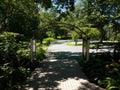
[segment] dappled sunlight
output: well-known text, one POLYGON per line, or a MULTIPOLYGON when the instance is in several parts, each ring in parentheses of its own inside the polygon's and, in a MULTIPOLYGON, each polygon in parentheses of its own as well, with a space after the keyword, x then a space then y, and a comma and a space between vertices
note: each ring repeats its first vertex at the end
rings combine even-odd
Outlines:
MULTIPOLYGON (((76 61, 77 58, 79 58, 79 55, 80 53, 61 52, 56 52, 58 53, 50 53, 50 55, 49 55, 51 59, 45 61, 43 64, 42 68, 35 69, 35 70, 32 75, 31 79, 28 80, 26 87, 29 88, 33 88, 33 90, 46 90, 46 87, 49 90, 65 90, 63 86, 67 84, 68 82, 68 85, 74 83, 74 88, 79 88, 81 79, 86 80, 86 76, 84 76, 84 75, 81 71, 79 67, 79 65, 76 61)), ((69 87, 71 88, 73 87, 70 87, 71 85, 69 87)), ((26 89, 29 90, 31 89, 26 89)), ((68 90, 67 88, 66 90, 68 90)))
MULTIPOLYGON (((33 72, 32 77, 28 79, 26 86, 28 88, 30 88, 26 90, 88 90, 89 88, 87 87, 91 85, 88 84, 90 84, 87 78, 83 72, 82 71, 77 61, 75 60, 79 60, 82 54, 76 50, 78 52, 74 52, 74 50, 73 46, 71 51, 67 48, 65 52, 64 49, 64 48, 56 49, 56 44, 57 46, 57 48, 60 46, 65 47, 63 46, 67 47, 66 44, 63 43, 65 42, 58 42, 56 43, 54 48, 54 44, 53 44, 51 49, 51 45, 48 51, 48 54, 46 59, 43 63, 42 68, 38 68, 33 72), (61 51, 62 50, 64 51, 61 51)), ((95 90, 96 89, 89 89, 91 90, 95 90)))
POLYGON ((82 86, 81 82, 84 83, 88 83, 88 81, 84 79, 81 79, 77 78, 76 80, 76 76, 75 78, 72 78, 64 79, 60 81, 58 81, 59 85, 58 86, 57 85, 58 89, 63 90, 79 90, 79 87, 83 87, 83 84, 82 86))
POLYGON ((82 51, 82 47, 80 46, 67 46, 66 43, 67 41, 71 41, 69 40, 66 41, 66 40, 62 42, 59 40, 58 41, 54 43, 51 45, 50 46, 48 49, 49 52, 55 53, 59 51, 60 52, 65 52, 76 53, 74 52, 79 53, 83 52, 82 51), (53 48, 54 48, 54 49, 53 50, 53 48))
POLYGON ((56 59, 53 59, 49 60, 49 62, 53 62, 58 61, 56 59))
POLYGON ((110 48, 111 49, 90 49, 89 52, 92 53, 99 53, 110 52, 114 52, 114 49, 110 48))

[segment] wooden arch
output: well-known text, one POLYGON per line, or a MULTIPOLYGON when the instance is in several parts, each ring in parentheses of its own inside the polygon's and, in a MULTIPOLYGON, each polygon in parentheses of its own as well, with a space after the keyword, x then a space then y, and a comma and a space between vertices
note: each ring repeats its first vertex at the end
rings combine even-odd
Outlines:
POLYGON ((69 29, 71 29, 71 28, 76 28, 74 31, 76 32, 79 33, 77 30, 79 30, 80 32, 86 36, 85 38, 82 38, 83 39, 83 45, 82 45, 82 55, 83 55, 83 58, 85 60, 86 63, 89 60, 89 36, 87 35, 87 33, 83 32, 78 26, 72 24, 68 24, 68 23, 60 23, 60 22, 50 23, 49 25, 47 25, 40 28, 41 30, 47 30, 47 28, 52 28, 55 27, 55 26, 60 25, 61 27, 65 27, 69 29), (76 30, 76 29, 78 29, 76 30))

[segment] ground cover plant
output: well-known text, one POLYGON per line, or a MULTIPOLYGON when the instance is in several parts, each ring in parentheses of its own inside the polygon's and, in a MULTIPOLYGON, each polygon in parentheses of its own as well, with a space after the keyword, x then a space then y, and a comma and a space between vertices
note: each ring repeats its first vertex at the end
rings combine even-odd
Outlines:
POLYGON ((83 67, 83 72, 85 72, 85 73, 88 77, 90 81, 106 89, 107 90, 120 90, 120 57, 118 53, 114 54, 116 55, 111 55, 108 51, 108 53, 103 53, 91 54, 90 59, 88 62, 83 64, 84 63, 82 62, 81 62, 82 64, 81 64, 83 67))

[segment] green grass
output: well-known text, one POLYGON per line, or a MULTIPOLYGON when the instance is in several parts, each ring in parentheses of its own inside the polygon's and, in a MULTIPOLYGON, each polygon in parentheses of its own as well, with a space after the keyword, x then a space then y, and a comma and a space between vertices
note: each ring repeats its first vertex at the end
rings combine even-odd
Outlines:
POLYGON ((82 46, 82 44, 78 44, 76 45, 69 42, 67 42, 67 45, 70 46, 82 46))
POLYGON ((44 46, 45 45, 48 44, 48 41, 53 42, 57 40, 53 38, 45 38, 43 41, 44 46))
POLYGON ((43 50, 47 51, 48 48, 49 47, 44 45, 42 46, 43 50))
POLYGON ((48 48, 50 43, 55 41, 57 40, 53 38, 46 38, 43 40, 43 44, 41 45, 40 46, 40 42, 36 42, 36 46, 38 48, 36 49, 41 48, 46 51, 47 51, 48 48), (50 42, 49 44, 48 42, 49 40, 50 42))
MULTIPOLYGON (((67 42, 68 47, 69 46, 82 46, 82 44, 79 44, 75 45, 75 42, 74 44, 70 42, 67 42)), ((96 45, 91 43, 90 46, 91 47, 95 46, 96 45)))
POLYGON ((91 43, 90 44, 91 47, 97 46, 95 44, 91 43))

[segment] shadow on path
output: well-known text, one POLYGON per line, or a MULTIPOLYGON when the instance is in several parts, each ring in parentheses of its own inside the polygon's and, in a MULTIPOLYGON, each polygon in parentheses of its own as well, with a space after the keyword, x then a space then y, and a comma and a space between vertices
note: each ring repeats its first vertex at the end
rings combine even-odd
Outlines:
POLYGON ((59 82, 65 81, 69 79, 85 79, 87 78, 83 75, 84 74, 79 72, 80 70, 80 68, 77 62, 76 63, 76 59, 79 59, 80 55, 80 53, 76 53, 64 52, 50 52, 48 58, 50 60, 45 60, 43 64, 42 68, 36 68, 36 69, 33 73, 32 77, 27 81, 27 87, 32 87, 33 89, 34 90, 40 90, 38 89, 43 90, 41 89, 49 90, 53 90, 58 89, 59 81, 61 81, 59 82))
MULTIPOLYGON (((42 66, 40 67, 42 68, 36 68, 31 77, 30 78, 29 77, 25 86, 27 88, 24 90, 101 90, 103 89, 98 89, 98 87, 94 86, 96 87, 92 88, 93 85, 87 81, 87 78, 81 70, 79 65, 77 61, 76 60, 80 58, 81 54, 82 53, 76 52, 75 53, 69 52, 63 52, 61 51, 51 52, 49 50, 48 54, 48 58, 45 60, 44 61, 42 66), (91 89, 88 88, 92 87, 91 88, 91 89), (87 87, 88 89, 85 88, 87 87)), ((59 42, 55 44, 59 44, 62 42, 59 42)))

